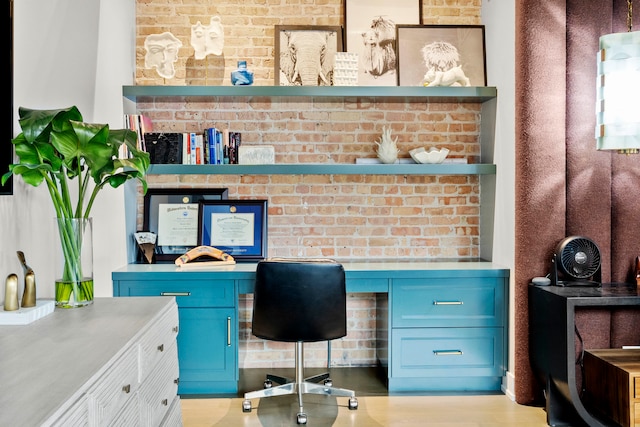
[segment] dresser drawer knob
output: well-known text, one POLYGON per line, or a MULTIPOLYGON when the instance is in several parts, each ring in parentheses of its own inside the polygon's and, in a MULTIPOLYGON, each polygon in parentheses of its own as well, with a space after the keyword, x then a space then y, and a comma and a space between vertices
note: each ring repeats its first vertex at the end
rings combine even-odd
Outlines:
POLYGON ((158 346, 157 349, 158 351, 163 352, 164 348, 164 344, 162 344, 158 346))
POLYGON ((163 406, 167 406, 168 405, 168 401, 167 399, 163 399, 161 402, 163 406))
POLYGON ((179 330, 178 326, 174 326, 172 329, 173 332, 178 333, 179 331, 179 330))
POLYGON ((126 394, 130 393, 131 388, 130 384, 128 384, 122 387, 122 392, 123 390, 126 394))
POLYGON ((179 378, 174 379, 173 383, 177 385, 178 383, 179 385, 179 378))

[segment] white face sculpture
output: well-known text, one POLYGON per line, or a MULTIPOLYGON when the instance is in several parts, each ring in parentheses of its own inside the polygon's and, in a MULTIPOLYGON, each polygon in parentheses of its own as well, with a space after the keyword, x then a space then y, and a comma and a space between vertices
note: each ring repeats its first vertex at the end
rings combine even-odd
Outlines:
POLYGON ((191 27, 191 44, 195 51, 195 58, 199 60, 204 59, 208 54, 221 55, 224 44, 224 36, 223 27, 219 16, 211 17, 209 26, 203 26, 200 21, 191 27))
POLYGON ((179 39, 169 32, 159 34, 153 34, 148 36, 145 40, 144 45, 146 50, 145 61, 145 68, 149 69, 156 68, 159 75, 164 78, 173 78, 175 75, 175 69, 173 64, 177 61, 179 49, 182 45, 179 39))

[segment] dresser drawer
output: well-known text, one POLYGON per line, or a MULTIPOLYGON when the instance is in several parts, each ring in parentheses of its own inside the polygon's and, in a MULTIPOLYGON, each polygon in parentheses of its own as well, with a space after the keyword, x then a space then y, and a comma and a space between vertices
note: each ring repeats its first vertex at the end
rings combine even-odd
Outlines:
POLYGON ((177 354, 177 347, 175 344, 165 349, 165 355, 146 380, 140 389, 141 411, 143 425, 156 426, 160 424, 177 394, 179 373, 177 354))
POLYGON ((135 393, 129 400, 123 409, 115 418, 109 426, 110 427, 134 427, 141 426, 140 407, 140 403, 139 394, 135 393))
POLYGON ((495 278, 441 278, 437 279, 394 279, 391 298, 392 310, 392 327, 468 327, 503 326, 505 299, 503 281, 495 278))
POLYGON ((120 292, 119 296, 175 296, 178 307, 234 307, 236 301, 234 280, 182 280, 178 281, 172 280, 126 281, 119 281, 120 292))
POLYGON ((176 396, 160 425, 160 427, 179 427, 183 426, 182 419, 181 404, 180 397, 176 396))
POLYGON ((83 395, 78 401, 59 418, 51 424, 51 426, 58 427, 64 427, 87 426, 89 423, 89 417, 87 399, 86 395, 83 395))
POLYGON ((91 387, 87 393, 88 403, 91 425, 100 426, 105 426, 109 424, 118 412, 120 412, 130 398, 135 395, 139 387, 138 350, 137 346, 129 347, 125 352, 95 384, 91 387))
POLYGON ((392 342, 393 352, 390 377, 461 377, 484 376, 499 376, 503 374, 503 367, 500 362, 503 358, 503 351, 502 328, 401 328, 392 330, 392 342))
POLYGON ((140 382, 142 382, 153 369, 165 354, 166 350, 170 347, 175 345, 178 333, 178 309, 175 305, 171 310, 166 313, 162 318, 158 320, 157 324, 140 339, 140 382))

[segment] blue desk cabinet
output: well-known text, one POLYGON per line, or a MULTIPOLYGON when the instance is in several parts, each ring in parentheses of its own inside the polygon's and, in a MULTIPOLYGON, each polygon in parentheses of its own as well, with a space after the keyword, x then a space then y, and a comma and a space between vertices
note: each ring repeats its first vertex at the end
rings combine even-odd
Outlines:
POLYGON ((442 277, 438 278, 394 279, 390 288, 391 310, 390 346, 389 389, 395 391, 432 390, 440 391, 499 390, 505 370, 506 350, 506 287, 505 279, 497 277, 442 277))
MULTIPOLYGON (((348 293, 376 293, 376 353, 379 364, 386 372, 389 391, 411 392, 448 391, 499 391, 507 368, 508 294, 509 271, 488 262, 461 262, 382 261, 378 262, 344 262, 348 293)), ((180 271, 176 266, 167 264, 148 265, 131 264, 112 273, 114 296, 174 295, 178 304, 180 327, 178 338, 178 352, 180 372, 179 395, 238 393, 238 294, 252 294, 256 263, 241 263, 221 269, 180 271)))
POLYGON ((236 393, 238 380, 238 354, 237 350, 238 334, 237 295, 235 291, 235 281, 230 279, 208 280, 195 279, 167 280, 147 278, 142 275, 135 280, 114 280, 114 296, 147 296, 170 295, 176 297, 179 315, 178 351, 180 376, 178 388, 178 395, 221 393, 236 393))

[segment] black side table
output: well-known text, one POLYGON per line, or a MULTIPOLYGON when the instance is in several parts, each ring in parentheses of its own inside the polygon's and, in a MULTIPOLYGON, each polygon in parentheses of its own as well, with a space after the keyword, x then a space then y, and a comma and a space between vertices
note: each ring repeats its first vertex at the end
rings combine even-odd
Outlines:
POLYGON ((582 402, 576 385, 575 364, 575 307, 593 307, 640 306, 640 288, 634 284, 616 283, 606 283, 599 287, 569 287, 529 285, 528 295, 529 299, 529 338, 530 360, 535 374, 545 386, 547 422, 550 426, 574 426, 580 422, 588 426, 601 427, 618 426, 610 422, 598 418, 586 409, 582 402))

